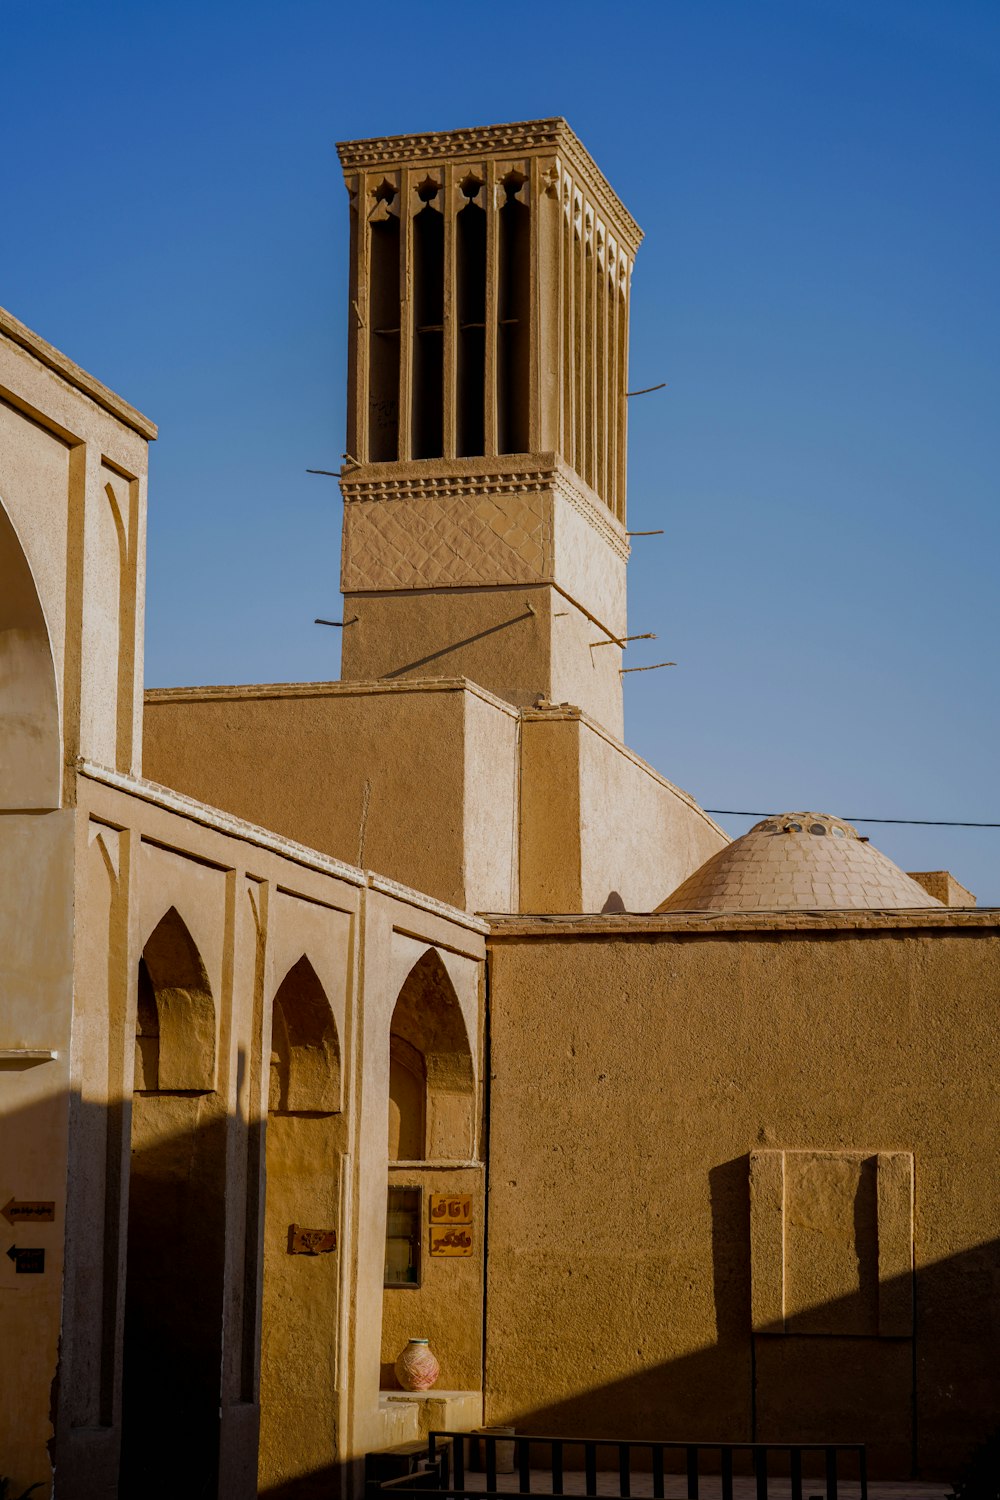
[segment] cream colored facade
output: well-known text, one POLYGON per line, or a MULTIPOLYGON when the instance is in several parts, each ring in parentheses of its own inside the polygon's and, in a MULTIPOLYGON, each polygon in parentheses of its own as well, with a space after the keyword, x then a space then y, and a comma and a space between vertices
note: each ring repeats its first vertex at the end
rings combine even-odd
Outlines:
POLYGON ((0 312, 0 1187, 11 1250, 0 1258, 0 1475, 68 1500, 160 1495, 301 1500, 355 1492, 364 1455, 430 1430, 515 1420, 526 1429, 625 1436, 833 1438, 869 1419, 876 1462, 895 1474, 946 1469, 981 1432, 997 1397, 988 1339, 1000 1215, 993 1162, 997 924, 946 871, 906 875, 820 814, 730 843, 707 813, 621 743, 626 562, 625 455, 629 284, 640 231, 563 120, 342 145, 352 222, 349 452, 344 471, 344 681, 141 691, 147 451, 155 426, 8 315, 0 312), (391 1366, 403 1342, 429 1336, 442 1371, 429 1399, 400 1393, 391 1366), (432 1198, 470 1200, 467 1255, 433 1255, 432 1198))
MULTIPOLYGON (((418 1430, 420 1413, 380 1403, 390 1032, 398 999, 430 974, 465 1065, 448 1132, 431 1141, 425 1170, 482 1198, 481 1115, 485 925, 478 918, 141 778, 141 602, 147 445, 154 427, 5 314, 0 342, 0 579, 2 691, 0 846, 0 1198, 14 1217, 2 1266, 4 1358, 0 1372, 0 1474, 72 1497, 124 1493, 250 1495, 261 1491, 327 1494, 351 1457, 418 1430), (319 1254, 288 1254, 291 1225, 334 1232, 336 1247, 319 1254)), ((460 1309, 468 1346, 481 1346, 481 1255, 460 1309)), ((443 1355, 443 1371, 476 1391, 468 1357, 443 1355)))

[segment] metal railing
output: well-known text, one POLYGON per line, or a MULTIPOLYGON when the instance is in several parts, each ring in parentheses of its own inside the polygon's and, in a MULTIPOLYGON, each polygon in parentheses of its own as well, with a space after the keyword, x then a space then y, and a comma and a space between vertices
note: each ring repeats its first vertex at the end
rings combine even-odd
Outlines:
POLYGON ((583 1472, 583 1497, 615 1495, 625 1500, 634 1495, 633 1482, 641 1474, 640 1493, 665 1500, 667 1478, 675 1478, 685 1486, 686 1500, 699 1500, 703 1481, 709 1480, 724 1500, 734 1500, 734 1472, 738 1477, 742 1459, 752 1480, 754 1500, 770 1500, 772 1480, 793 1500, 813 1500, 820 1490, 825 1500, 837 1500, 841 1483, 850 1483, 861 1500, 867 1500, 867 1464, 864 1444, 721 1443, 569 1438, 522 1434, 431 1432, 421 1470, 372 1485, 372 1490, 391 1492, 394 1497, 438 1495, 444 1500, 500 1500, 514 1493, 580 1500, 580 1488, 566 1489, 566 1472, 583 1472), (513 1448, 515 1480, 501 1488, 498 1484, 498 1448, 508 1457, 513 1448), (476 1442, 484 1459, 483 1469, 470 1470, 466 1463, 465 1442, 476 1442), (616 1484, 609 1489, 609 1475, 616 1475, 616 1484), (845 1461, 854 1473, 844 1473, 845 1461), (567 1449, 574 1462, 567 1466, 567 1449))

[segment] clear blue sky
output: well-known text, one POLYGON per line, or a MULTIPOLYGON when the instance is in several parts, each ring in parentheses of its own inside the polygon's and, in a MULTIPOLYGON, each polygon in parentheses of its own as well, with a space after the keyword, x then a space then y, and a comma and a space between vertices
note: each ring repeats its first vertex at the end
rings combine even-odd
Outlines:
MULTIPOLYGON (((149 685, 335 678, 338 637, 310 622, 338 610, 339 504, 335 482, 304 475, 306 466, 336 468, 343 448, 346 200, 333 147, 335 139, 565 114, 646 231, 633 286, 632 385, 669 381, 668 391, 631 402, 630 525, 667 533, 637 544, 631 567, 631 628, 660 636, 632 649, 629 665, 673 657, 678 668, 627 678, 627 738, 644 757, 711 807, 997 821, 998 477, 1000 473, 1000 4, 995 0, 668 0, 652 3, 366 4, 0 0, 3 167, 0 302, 161 424, 151 466, 147 659, 149 685)), ((986 902, 1000 904, 1000 831, 868 829, 875 842, 907 868, 950 868, 986 902)))

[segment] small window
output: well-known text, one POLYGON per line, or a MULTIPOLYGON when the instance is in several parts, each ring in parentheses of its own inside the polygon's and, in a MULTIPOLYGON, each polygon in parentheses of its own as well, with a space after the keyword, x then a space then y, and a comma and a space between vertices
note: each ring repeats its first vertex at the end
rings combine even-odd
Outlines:
POLYGON ((419 1287, 421 1283, 421 1235, 422 1189, 418 1187, 390 1187, 388 1191, 384 1284, 386 1288, 419 1287))

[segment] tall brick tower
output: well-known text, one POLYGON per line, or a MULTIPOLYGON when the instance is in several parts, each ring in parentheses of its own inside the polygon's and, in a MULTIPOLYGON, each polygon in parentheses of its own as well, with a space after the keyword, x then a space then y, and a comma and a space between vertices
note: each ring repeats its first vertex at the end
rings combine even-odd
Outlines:
POLYGON ((351 208, 350 338, 347 459, 340 475, 345 505, 342 564, 345 617, 343 679, 469 677, 511 703, 527 707, 539 698, 576 703, 618 736, 622 735, 621 640, 626 630, 626 398, 630 275, 641 232, 566 122, 559 119, 339 144, 351 208))

